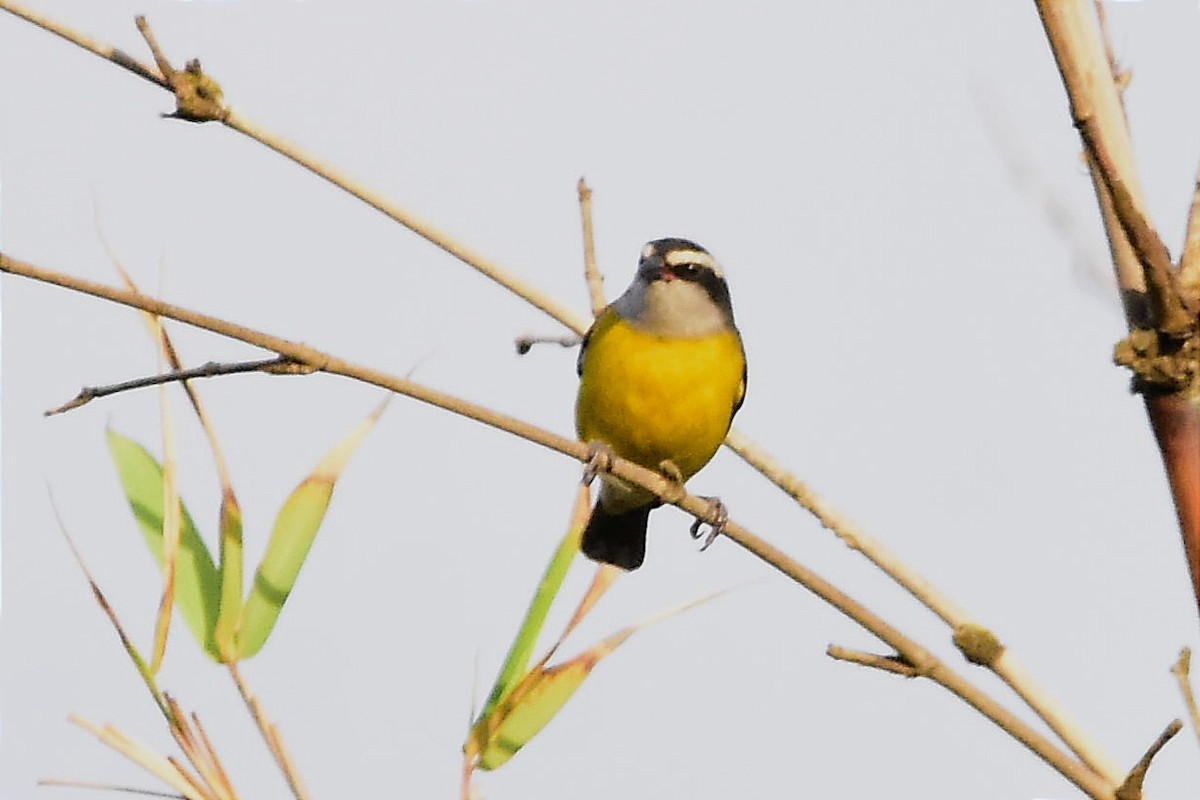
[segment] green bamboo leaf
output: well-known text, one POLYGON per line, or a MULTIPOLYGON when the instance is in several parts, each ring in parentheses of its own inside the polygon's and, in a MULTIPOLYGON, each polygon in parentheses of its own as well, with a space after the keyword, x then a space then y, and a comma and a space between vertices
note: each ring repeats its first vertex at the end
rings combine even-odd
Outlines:
POLYGON ((216 645, 224 661, 236 660, 238 656, 236 637, 243 607, 243 525, 240 507, 231 487, 227 487, 221 506, 220 517, 220 565, 221 587, 220 605, 215 633, 216 645))
POLYGON ((289 496, 278 515, 264 556, 256 572, 249 595, 241 611, 241 621, 238 627, 238 652, 241 658, 248 658, 258 653, 266 642, 291 591, 318 532, 329 504, 337 480, 353 452, 382 412, 386 403, 380 405, 369 417, 333 448, 317 467, 289 496))
POLYGON ((508 696, 528 669, 530 658, 542 631, 548 612, 559 591, 579 548, 583 525, 586 519, 579 511, 582 505, 584 515, 588 510, 588 495, 586 490, 580 490, 570 528, 559 544, 547 567, 509 651, 479 719, 484 719, 508 696))
POLYGON ((469 761, 474 755, 476 765, 483 770, 494 770, 506 763, 548 724, 580 687, 600 661, 609 655, 635 633, 657 622, 709 601, 724 592, 717 592, 650 617, 610 635, 574 658, 551 667, 545 667, 545 660, 525 676, 490 714, 482 715, 469 734, 464 750, 469 761))
MULTIPOLYGON (((181 537, 176 569, 175 601, 196 640, 210 657, 220 661, 214 635, 220 596, 220 578, 209 552, 185 506, 181 503, 181 537)), ((161 570, 163 563, 163 471, 161 465, 143 446, 128 438, 109 430, 107 434, 108 445, 118 472, 123 489, 149 549, 161 570)))
POLYGON ((494 721, 497 726, 479 741, 482 745, 478 760, 478 767, 490 771, 498 768, 508 761, 526 744, 544 728, 573 695, 590 673, 598 659, 588 662, 581 657, 542 671, 530 672, 509 697, 517 702, 500 706, 494 721))

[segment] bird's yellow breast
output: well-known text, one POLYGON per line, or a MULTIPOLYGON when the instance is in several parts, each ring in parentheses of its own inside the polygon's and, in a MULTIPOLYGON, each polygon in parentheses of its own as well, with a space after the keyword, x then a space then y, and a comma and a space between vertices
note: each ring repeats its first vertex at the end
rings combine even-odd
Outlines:
POLYGON ((581 381, 576 408, 577 433, 583 441, 603 440, 619 455, 654 470, 667 459, 676 465, 686 480, 709 461, 724 439, 744 391, 745 360, 739 335, 732 329, 696 338, 667 338, 644 333, 610 310, 598 320, 589 336, 581 361, 581 381))

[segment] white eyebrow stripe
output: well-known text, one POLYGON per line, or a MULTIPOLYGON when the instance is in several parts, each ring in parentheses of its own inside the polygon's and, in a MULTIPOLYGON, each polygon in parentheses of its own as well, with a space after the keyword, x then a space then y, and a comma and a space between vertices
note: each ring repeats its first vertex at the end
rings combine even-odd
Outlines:
POLYGON ((695 250, 675 250, 665 253, 664 262, 669 266, 677 266, 683 264, 696 264, 709 269, 719 277, 724 277, 721 268, 708 252, 695 250))

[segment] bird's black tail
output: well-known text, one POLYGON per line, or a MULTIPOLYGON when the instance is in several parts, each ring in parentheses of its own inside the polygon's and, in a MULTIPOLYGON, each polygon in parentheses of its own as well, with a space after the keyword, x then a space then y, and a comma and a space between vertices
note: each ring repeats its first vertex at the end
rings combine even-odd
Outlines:
POLYGON ((629 571, 637 569, 644 562, 648 516, 653 506, 647 505, 617 514, 607 513, 598 502, 582 535, 581 550, 589 559, 614 565, 629 571))

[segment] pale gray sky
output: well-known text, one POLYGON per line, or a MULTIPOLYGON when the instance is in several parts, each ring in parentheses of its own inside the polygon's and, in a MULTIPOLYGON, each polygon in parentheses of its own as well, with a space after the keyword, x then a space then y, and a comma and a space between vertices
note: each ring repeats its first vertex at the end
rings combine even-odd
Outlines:
MULTIPOLYGON (((1159 461, 1141 409, 1109 355, 1123 329, 1063 92, 1031 2, 763 3, 605 2, 59 2, 37 8, 146 59, 131 18, 145 12, 174 60, 199 56, 237 110, 296 141, 584 311, 575 180, 585 174, 594 188, 598 251, 611 295, 626 285, 645 240, 672 234, 700 241, 724 264, 750 359, 749 396, 736 424, 1005 639, 1120 764, 1131 764, 1181 707, 1169 669, 1181 645, 1196 644, 1197 619, 1159 461), (1044 210, 1049 200, 1070 214, 1065 236, 1044 210)), ((172 105, 167 94, 19 20, 0 14, 0 241, 17 258, 113 282, 97 226, 140 282, 171 300, 402 374, 570 434, 575 353, 551 347, 515 357, 515 335, 561 332, 544 317, 428 244, 270 152, 222 128, 158 119, 172 105)), ((646 568, 619 583, 575 640, 582 645, 647 614, 718 588, 750 583, 732 595, 638 636, 606 663, 543 735, 480 786, 487 797, 763 797, 799 791, 812 797, 1061 798, 1077 796, 1066 782, 944 691, 828 660, 827 643, 877 649, 869 636, 725 541, 698 555, 679 511, 655 513, 646 568)), ((511 438, 399 398, 349 466, 315 550, 271 642, 245 673, 282 729, 314 796, 454 796, 471 699, 484 694, 569 512, 578 465, 511 438)), ((35 787, 42 776, 156 785, 65 719, 69 713, 112 724, 162 750, 171 744, 52 522, 47 483, 92 568, 140 644, 149 642, 158 579, 123 500, 103 442, 106 424, 159 450, 156 392, 129 393, 50 420, 40 415, 84 386, 153 372, 154 352, 134 312, 12 278, 3 281, 3 618, 0 625, 0 799, 94 797, 93 792, 35 787)), ((250 565, 256 562, 280 502, 318 458, 378 402, 380 391, 329 377, 253 377, 203 383, 244 507, 250 565)), ((1197 162, 1200 109, 1188 99, 1200 64, 1196 4, 1148 0, 1109 8, 1119 56, 1135 73, 1127 99, 1150 205, 1170 246, 1178 246, 1197 162)), ((689 485, 724 499, 734 517, 822 572, 962 668, 944 629, 726 451, 689 485)), ((223 672, 206 662, 179 625, 162 683, 203 718, 246 798, 285 793, 223 672)), ((177 392, 184 499, 210 535, 218 497, 210 457, 177 392)), ((1200 756, 1190 733, 1169 745, 1149 776, 1154 797, 1180 797, 1194 789, 1200 756)), ((249 349, 176 327, 188 363, 254 356, 249 349)), ((976 670, 970 677, 1012 700, 976 670)))

